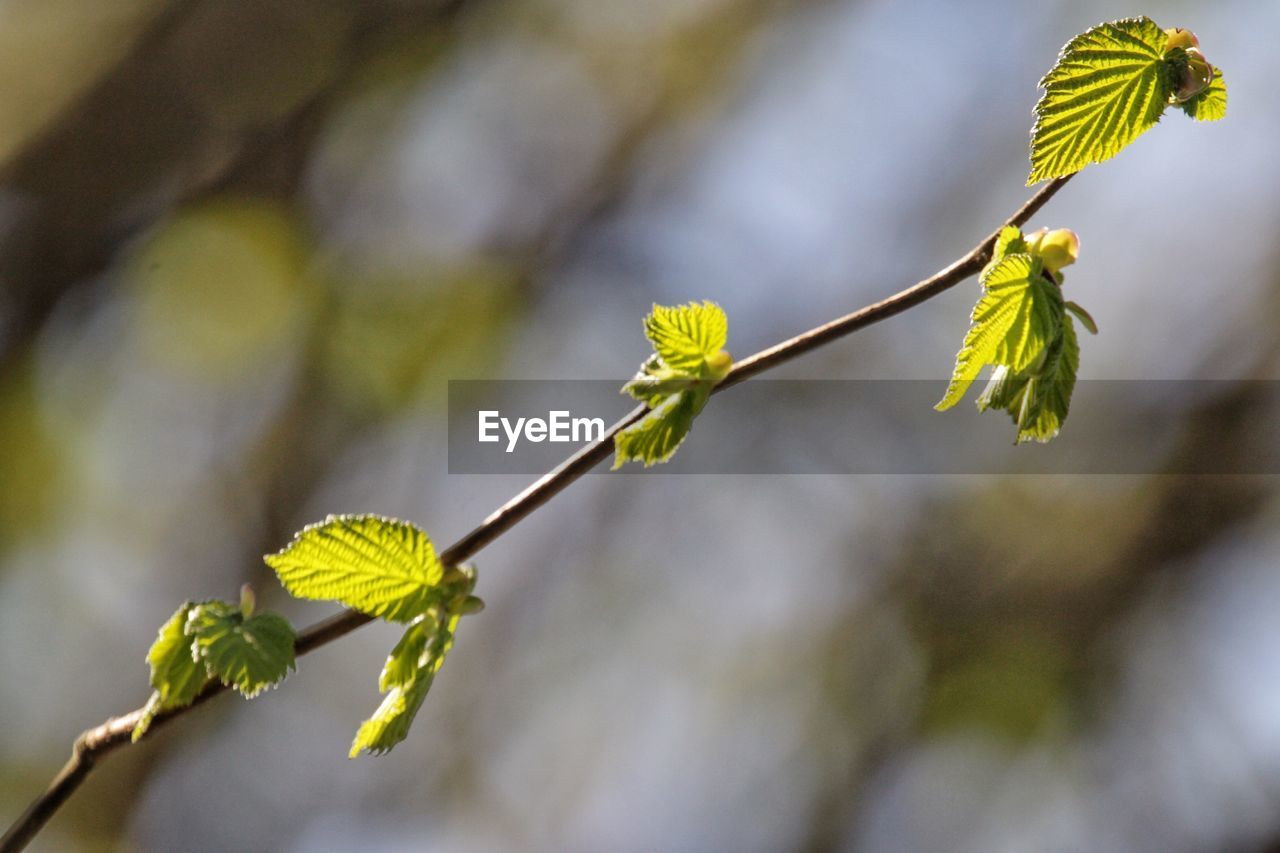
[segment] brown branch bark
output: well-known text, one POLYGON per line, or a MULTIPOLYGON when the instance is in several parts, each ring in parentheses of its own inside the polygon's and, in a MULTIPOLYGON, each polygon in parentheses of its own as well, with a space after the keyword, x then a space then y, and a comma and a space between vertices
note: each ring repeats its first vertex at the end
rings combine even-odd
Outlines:
MULTIPOLYGON (((998 229, 952 264, 916 284, 893 295, 775 345, 737 362, 728 376, 714 391, 719 392, 881 320, 892 317, 945 291, 978 272, 989 261, 998 229)), ((617 433, 641 419, 648 409, 640 405, 610 428, 599 440, 585 446, 484 519, 481 524, 440 553, 446 566, 465 562, 612 454, 617 433)), ((0 853, 22 850, 84 781, 100 759, 118 747, 130 743, 131 733, 142 713, 141 707, 84 732, 74 742, 71 758, 46 789, 13 824, 0 841, 0 853)), ((371 617, 354 610, 347 610, 300 631, 295 653, 305 655, 372 621, 371 617)), ((1021 227, 1069 180, 1069 176, 1054 180, 1036 193, 1004 223, 1021 227)), ((151 726, 153 730, 226 690, 225 686, 215 682, 206 687, 192 705, 158 714, 151 726)))

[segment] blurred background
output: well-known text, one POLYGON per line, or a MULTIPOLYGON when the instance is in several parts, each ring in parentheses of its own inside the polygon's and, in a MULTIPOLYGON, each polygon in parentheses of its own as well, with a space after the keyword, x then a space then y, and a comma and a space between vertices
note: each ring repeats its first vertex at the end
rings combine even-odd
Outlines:
MULTIPOLYGON (((233 597, 243 581, 301 626, 336 608, 287 600, 259 558, 328 512, 377 512, 415 520, 443 544, 463 534, 531 478, 448 475, 444 429, 448 379, 625 379, 647 353, 639 322, 651 303, 715 298, 731 317, 730 350, 741 356, 913 283, 964 252, 1023 202, 1034 87, 1066 39, 1099 21, 1137 14, 1194 29, 1231 86, 1227 121, 1197 126, 1176 113, 1122 155, 1075 178, 1031 225, 1076 228, 1084 247, 1066 285, 1103 328, 1082 344, 1084 378, 1221 380, 1197 394, 1152 394, 1151 409, 1180 425, 1169 471, 1276 441, 1277 414, 1245 379, 1280 379, 1280 139, 1278 5, 1272 2, 912 0, 5 0, 0 7, 0 817, 6 825, 64 762, 75 733, 146 700, 145 653, 158 627, 185 598, 233 597)), ((1256 850, 1280 847, 1280 486, 1265 476, 1031 477, 985 476, 588 476, 478 557, 484 614, 469 619, 408 740, 386 758, 345 758, 355 727, 378 705, 377 672, 398 632, 374 624, 304 659, 284 687, 250 703, 228 696, 109 759, 33 845, 44 851, 1256 850)), ((937 379, 941 394, 977 290, 973 282, 775 373, 774 377, 937 379)))

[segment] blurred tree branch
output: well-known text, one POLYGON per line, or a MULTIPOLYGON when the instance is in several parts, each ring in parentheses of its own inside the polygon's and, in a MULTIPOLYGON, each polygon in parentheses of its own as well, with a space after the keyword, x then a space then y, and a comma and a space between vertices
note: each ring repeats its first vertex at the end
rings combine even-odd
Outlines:
POLYGON ((128 54, 57 119, 0 166, 0 184, 13 198, 13 220, 0 236, 0 281, 4 282, 6 326, 0 333, 0 368, 16 361, 69 287, 104 270, 123 241, 151 226, 176 204, 247 176, 277 195, 291 192, 298 176, 293 158, 279 156, 315 136, 323 107, 389 38, 413 31, 447 29, 462 11, 481 5, 485 0, 375 0, 354 4, 341 0, 180 0, 162 12, 128 54))

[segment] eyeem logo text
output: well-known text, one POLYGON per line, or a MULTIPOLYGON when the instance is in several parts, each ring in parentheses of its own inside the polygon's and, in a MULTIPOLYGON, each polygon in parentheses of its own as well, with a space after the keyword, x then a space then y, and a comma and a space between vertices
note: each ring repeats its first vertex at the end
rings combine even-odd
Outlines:
POLYGON ((513 422, 495 410, 479 410, 478 415, 478 441, 485 443, 495 443, 501 440, 500 431, 505 434, 507 442, 505 452, 512 453, 521 438, 534 443, 546 441, 554 443, 575 443, 599 440, 604 435, 605 425, 602 418, 573 418, 568 410, 555 410, 548 412, 548 418, 517 418, 513 422))

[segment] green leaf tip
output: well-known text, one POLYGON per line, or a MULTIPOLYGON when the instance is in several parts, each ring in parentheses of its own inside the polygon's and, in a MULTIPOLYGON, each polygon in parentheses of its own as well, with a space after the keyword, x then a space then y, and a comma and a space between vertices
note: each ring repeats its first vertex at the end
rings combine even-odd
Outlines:
POLYGON ((1044 92, 1035 108, 1035 123, 1032 130, 1030 184, 1075 173, 1087 165, 1110 159, 1155 125, 1170 104, 1179 104, 1187 114, 1200 121, 1220 120, 1226 113, 1226 88, 1220 71, 1205 60, 1195 35, 1184 29, 1163 30, 1146 16, 1099 24, 1071 40, 1060 52, 1058 61, 1039 83, 1044 92))
POLYGON ((262 612, 246 616, 242 605, 216 600, 196 603, 187 601, 164 623, 147 655, 153 692, 132 732, 134 743, 142 738, 159 712, 189 706, 209 681, 217 679, 250 698, 281 681, 295 666, 295 634, 287 620, 277 614, 262 612))
POLYGON ((331 516, 298 532, 281 552, 263 557, 289 592, 299 598, 336 601, 374 617, 405 623, 421 615, 440 598, 444 569, 427 534, 409 522, 368 514, 331 516))
POLYGON ((715 302, 703 301, 668 307, 655 305, 643 324, 646 333, 655 351, 622 390, 647 405, 651 410, 644 418, 615 436, 615 470, 629 461, 640 461, 647 467, 668 461, 686 437, 696 416, 706 404, 712 389, 726 377, 732 368, 732 359, 724 347, 727 341, 728 325, 724 312, 715 302))
POLYGON ((945 396, 934 408, 942 412, 959 402, 987 364, 996 367, 977 404, 980 411, 992 408, 1008 411, 1018 429, 1016 443, 1031 440, 1046 442, 1057 435, 1067 415, 1079 362, 1078 342, 1070 313, 1076 315, 1095 333, 1096 325, 1083 307, 1063 299, 1061 268, 1075 261, 1079 246, 1078 237, 1067 229, 1041 230, 1025 237, 1017 228, 1007 227, 998 234, 991 261, 981 275, 982 293, 975 308, 945 396))

